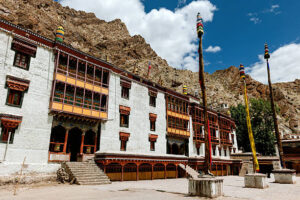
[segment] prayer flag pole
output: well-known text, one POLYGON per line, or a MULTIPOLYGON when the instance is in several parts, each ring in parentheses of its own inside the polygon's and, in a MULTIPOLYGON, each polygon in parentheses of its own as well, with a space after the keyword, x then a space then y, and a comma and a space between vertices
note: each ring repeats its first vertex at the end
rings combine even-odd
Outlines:
POLYGON ((248 100, 247 93, 246 83, 245 78, 245 74, 244 67, 241 63, 240 68, 240 77, 243 81, 244 85, 244 99, 245 103, 246 117, 248 132, 249 139, 252 152, 253 162, 253 173, 258 172, 259 172, 259 166, 258 161, 256 155, 256 149, 253 135, 252 130, 250 117, 249 110, 248 100))
POLYGON ((283 154, 283 151, 281 139, 278 126, 277 118, 276 114, 274 101, 273 94, 272 86, 271 82, 270 73, 269 64, 268 60, 270 57, 267 42, 265 45, 265 51, 264 58, 266 59, 267 65, 268 81, 270 94, 271 108, 272 109, 274 125, 277 142, 278 150, 279 150, 279 154, 281 165, 281 167, 286 168, 285 162, 283 154))
POLYGON ((199 47, 198 51, 199 55, 199 82, 202 92, 202 100, 204 108, 204 123, 205 143, 205 157, 204 170, 204 174, 210 174, 211 167, 210 162, 211 158, 209 145, 208 128, 208 121, 207 104, 206 91, 204 73, 204 66, 203 57, 202 40, 202 36, 204 32, 203 27, 202 16, 201 18, 200 13, 198 13, 197 18, 197 33, 199 40, 199 47))

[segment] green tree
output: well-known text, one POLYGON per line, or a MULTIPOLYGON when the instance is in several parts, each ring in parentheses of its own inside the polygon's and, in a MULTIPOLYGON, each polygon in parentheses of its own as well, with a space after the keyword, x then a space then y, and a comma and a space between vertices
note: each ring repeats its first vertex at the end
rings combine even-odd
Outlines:
MULTIPOLYGON (((262 99, 250 99, 250 112, 251 122, 255 143, 257 152, 263 155, 275 155, 275 143, 274 126, 273 122, 271 106, 270 102, 262 99)), ((248 131, 246 121, 246 116, 245 105, 240 104, 236 107, 231 107, 230 109, 232 118, 236 121, 236 130, 238 145, 243 148, 245 152, 251 152, 251 149, 248 135, 248 131)), ((278 106, 277 109, 278 112, 278 106)))

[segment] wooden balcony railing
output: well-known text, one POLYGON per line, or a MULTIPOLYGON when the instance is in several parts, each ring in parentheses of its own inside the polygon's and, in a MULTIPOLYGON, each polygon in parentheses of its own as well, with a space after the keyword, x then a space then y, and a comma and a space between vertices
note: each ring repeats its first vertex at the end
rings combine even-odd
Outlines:
POLYGON ((68 84, 83 88, 100 93, 102 93, 108 95, 108 84, 105 84, 96 79, 94 80, 90 77, 84 78, 86 77, 77 74, 77 77, 75 73, 65 71, 61 69, 58 69, 57 72, 55 79, 59 81, 68 83, 68 84))

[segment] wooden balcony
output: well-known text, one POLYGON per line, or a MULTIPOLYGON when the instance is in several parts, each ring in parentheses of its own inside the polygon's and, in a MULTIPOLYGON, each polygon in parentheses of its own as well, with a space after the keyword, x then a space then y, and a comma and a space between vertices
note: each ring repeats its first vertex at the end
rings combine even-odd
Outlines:
POLYGON ((211 136, 211 142, 217 144, 215 143, 219 143, 219 138, 217 137, 211 136))
POLYGON ((230 140, 226 139, 221 139, 221 144, 229 146, 232 146, 232 142, 230 140))
POLYGON ((80 78, 78 77, 77 79, 72 76, 67 76, 60 73, 57 73, 55 78, 57 79, 55 80, 59 80, 59 81, 68 83, 68 84, 83 88, 87 89, 91 91, 93 91, 107 95, 109 94, 108 88, 98 86, 102 84, 100 82, 99 85, 96 85, 90 82, 86 82, 80 78))
POLYGON ((194 142, 195 141, 198 141, 202 143, 206 142, 205 141, 205 137, 204 134, 198 135, 197 133, 197 135, 193 137, 194 142))
POLYGON ((182 114, 178 113, 168 110, 167 113, 167 115, 178 118, 186 120, 189 120, 190 119, 189 115, 182 114))
POLYGON ((64 104, 60 102, 51 102, 50 107, 51 105, 51 110, 56 111, 62 111, 71 114, 79 115, 85 117, 101 119, 107 119, 108 115, 107 116, 107 112, 96 110, 91 109, 83 107, 76 106, 74 105, 64 104))
POLYGON ((181 129, 169 128, 169 126, 167 130, 168 134, 173 135, 180 137, 190 137, 190 133, 189 131, 179 130, 181 129))

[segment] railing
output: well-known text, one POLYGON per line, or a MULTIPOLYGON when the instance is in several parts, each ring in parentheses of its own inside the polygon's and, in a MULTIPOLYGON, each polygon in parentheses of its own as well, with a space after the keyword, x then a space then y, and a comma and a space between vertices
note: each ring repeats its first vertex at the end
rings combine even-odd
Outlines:
POLYGON ((228 139, 221 139, 221 144, 228 145, 232 145, 232 142, 228 139))
POLYGON ((85 73, 81 72, 77 72, 77 76, 76 73, 76 71, 71 69, 67 70, 65 66, 61 65, 59 65, 57 71, 59 73, 76 79, 88 82, 88 83, 92 84, 106 88, 108 88, 108 84, 107 83, 103 83, 99 77, 95 76, 95 80, 92 75, 86 74, 86 76, 85 77, 85 73))
POLYGON ((214 143, 219 143, 219 138, 215 136, 211 136, 211 142, 214 143))
POLYGON ((98 106, 97 103, 91 104, 87 104, 86 102, 84 103, 76 101, 77 99, 75 101, 73 100, 68 99, 59 97, 55 97, 54 95, 53 100, 54 102, 58 102, 63 103, 68 105, 72 105, 74 106, 88 109, 93 110, 105 112, 107 111, 106 106, 105 104, 105 107, 101 107, 98 103, 98 106))
POLYGON ((168 128, 172 128, 185 131, 189 131, 188 124, 188 121, 184 120, 182 120, 181 119, 182 123, 180 123, 169 121, 169 118, 168 120, 168 128), (184 121, 187 122, 187 123, 185 126, 184 121))
POLYGON ((197 134, 197 132, 194 136, 194 140, 198 141, 203 142, 205 141, 205 137, 204 134, 197 134))

